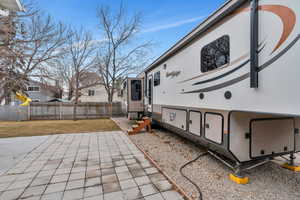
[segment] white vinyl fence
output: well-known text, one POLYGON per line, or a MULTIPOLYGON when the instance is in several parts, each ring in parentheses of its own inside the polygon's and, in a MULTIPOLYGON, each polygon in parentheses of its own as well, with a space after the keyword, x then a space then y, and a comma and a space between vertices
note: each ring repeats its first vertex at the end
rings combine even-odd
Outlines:
POLYGON ((0 106, 0 121, 19 121, 28 120, 29 116, 28 115, 28 107, 18 106, 14 106, 7 105, 3 106, 0 106))
MULTIPOLYGON (((49 120, 51 119, 56 120, 73 119, 73 103, 60 103, 52 102, 50 103, 31 103, 29 107, 15 106, 0 106, 0 121, 10 121, 33 120, 49 120)), ((105 102, 98 103, 79 103, 77 106, 77 119, 93 119, 110 117, 123 116, 124 112, 121 102, 113 102, 112 104, 105 102)))

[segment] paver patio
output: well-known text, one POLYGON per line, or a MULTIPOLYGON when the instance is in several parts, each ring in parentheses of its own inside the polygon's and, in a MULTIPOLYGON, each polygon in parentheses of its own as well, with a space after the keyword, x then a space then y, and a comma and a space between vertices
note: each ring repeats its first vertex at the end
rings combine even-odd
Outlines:
POLYGON ((136 199, 153 200, 169 200, 184 199, 176 191, 172 189, 172 186, 160 172, 155 168, 151 164, 122 131, 115 131, 113 132, 106 132, 82 134, 53 135, 48 137, 45 141, 32 151, 25 156, 25 158, 0 176, 0 199, 10 200, 11 199, 43 199, 78 199, 123 200, 132 200, 136 199))

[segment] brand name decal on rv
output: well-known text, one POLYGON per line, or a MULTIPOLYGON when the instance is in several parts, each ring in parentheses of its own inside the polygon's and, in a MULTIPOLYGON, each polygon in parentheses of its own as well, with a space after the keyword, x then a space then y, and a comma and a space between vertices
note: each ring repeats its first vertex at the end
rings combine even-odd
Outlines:
POLYGON ((166 77, 172 77, 170 78, 176 77, 182 72, 180 71, 171 71, 173 72, 168 72, 166 73, 166 77))

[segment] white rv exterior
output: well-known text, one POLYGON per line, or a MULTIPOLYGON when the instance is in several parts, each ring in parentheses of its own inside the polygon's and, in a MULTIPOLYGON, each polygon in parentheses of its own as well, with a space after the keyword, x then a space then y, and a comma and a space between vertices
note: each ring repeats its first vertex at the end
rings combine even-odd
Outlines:
POLYGON ((231 0, 226 3, 206 20, 172 47, 145 70, 145 111, 152 116, 153 121, 157 122, 167 128, 230 158, 235 161, 241 163, 280 155, 289 154, 300 151, 300 93, 298 89, 300 82, 299 54, 300 50, 300 0, 231 0))

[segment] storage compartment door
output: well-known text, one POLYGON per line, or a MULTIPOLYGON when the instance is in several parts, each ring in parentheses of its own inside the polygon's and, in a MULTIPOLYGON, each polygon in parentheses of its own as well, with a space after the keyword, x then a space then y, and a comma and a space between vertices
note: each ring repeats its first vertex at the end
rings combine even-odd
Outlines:
POLYGON ((290 152, 294 151, 294 120, 291 118, 280 119, 255 119, 250 122, 250 132, 251 136, 250 147, 251 157, 254 158, 260 157, 277 154, 285 152, 290 152))
POLYGON ((189 132, 195 135, 200 136, 201 134, 201 113, 196 111, 190 111, 189 114, 189 132))
POLYGON ((181 110, 168 108, 163 108, 162 111, 162 121, 167 124, 178 128, 184 130, 186 130, 187 112, 185 110, 181 110))
POLYGON ((221 114, 209 113, 205 113, 205 138, 215 143, 220 144, 222 143, 223 137, 223 117, 221 114))
POLYGON ((295 131, 294 129, 295 137, 295 151, 298 152, 300 151, 300 118, 298 117, 296 118, 295 119, 295 131))

